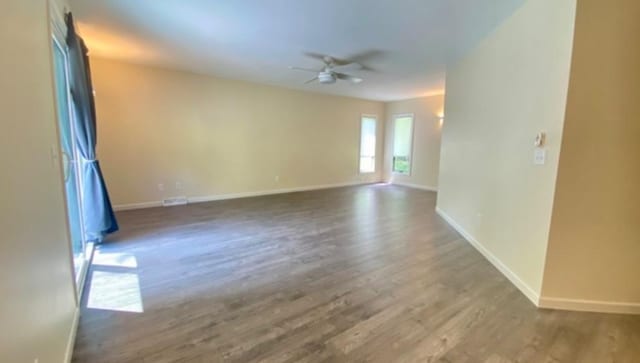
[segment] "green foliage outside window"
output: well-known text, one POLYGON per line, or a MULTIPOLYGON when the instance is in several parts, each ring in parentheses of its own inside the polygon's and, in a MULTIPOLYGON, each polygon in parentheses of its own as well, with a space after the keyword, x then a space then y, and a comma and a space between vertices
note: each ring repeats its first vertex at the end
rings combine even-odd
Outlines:
POLYGON ((407 174, 409 173, 409 161, 407 157, 394 157, 393 162, 393 171, 398 173, 407 174))

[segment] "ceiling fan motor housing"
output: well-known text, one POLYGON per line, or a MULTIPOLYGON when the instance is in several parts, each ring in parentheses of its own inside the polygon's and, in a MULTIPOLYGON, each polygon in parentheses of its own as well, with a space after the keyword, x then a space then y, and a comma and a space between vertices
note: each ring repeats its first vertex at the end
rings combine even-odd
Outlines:
POLYGON ((320 83, 325 84, 331 84, 336 82, 336 78, 334 74, 330 72, 323 71, 318 74, 318 79, 320 83))

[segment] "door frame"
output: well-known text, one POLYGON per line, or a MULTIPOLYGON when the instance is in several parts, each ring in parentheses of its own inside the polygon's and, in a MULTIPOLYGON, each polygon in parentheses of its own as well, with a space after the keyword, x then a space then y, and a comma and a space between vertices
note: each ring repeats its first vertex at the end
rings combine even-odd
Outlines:
POLYGON ((69 262, 74 284, 76 301, 79 306, 87 273, 93 250, 93 243, 87 243, 84 227, 82 198, 83 197, 80 155, 76 145, 75 130, 73 121, 74 115, 72 104, 72 97, 69 86, 69 73, 68 48, 66 44, 67 27, 65 21, 64 12, 60 10, 55 1, 49 1, 50 35, 51 33, 50 51, 54 99, 54 106, 56 110, 56 132, 58 137, 57 150, 58 160, 65 203, 64 202, 66 228, 67 230, 69 262), (83 259, 77 275, 75 268, 74 260, 73 243, 71 239, 71 223, 69 219, 69 207, 67 203, 64 172, 64 167, 62 157, 63 151, 60 141, 61 132, 58 108, 59 106, 55 87, 56 77, 55 79, 54 47, 58 48, 64 55, 65 77, 67 96, 67 112, 69 116, 69 128, 71 136, 71 144, 75 169, 73 177, 77 192, 76 202, 79 214, 80 234, 83 259))

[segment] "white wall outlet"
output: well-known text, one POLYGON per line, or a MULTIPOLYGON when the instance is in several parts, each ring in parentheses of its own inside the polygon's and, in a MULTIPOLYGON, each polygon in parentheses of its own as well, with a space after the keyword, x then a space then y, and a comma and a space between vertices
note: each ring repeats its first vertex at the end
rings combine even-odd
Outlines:
POLYGON ((158 191, 164 191, 165 187, 164 189, 164 184, 160 183, 157 185, 158 191))
POLYGON ((175 189, 178 190, 182 190, 183 188, 182 182, 179 182, 179 181, 175 183, 175 189))
POLYGON ((274 179, 275 182, 279 182, 280 178, 279 174, 278 176, 277 174, 274 178, 274 179))
POLYGON ((536 148, 534 151, 534 159, 533 161, 535 165, 544 165, 546 162, 546 149, 542 148, 536 148))

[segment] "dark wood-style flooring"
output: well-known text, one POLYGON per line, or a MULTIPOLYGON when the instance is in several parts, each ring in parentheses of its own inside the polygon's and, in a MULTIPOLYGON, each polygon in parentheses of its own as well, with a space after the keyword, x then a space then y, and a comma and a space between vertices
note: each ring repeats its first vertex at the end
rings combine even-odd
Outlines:
POLYGON ((98 249, 86 283, 73 362, 89 362, 405 362, 640 362, 640 316, 538 310, 499 272, 433 211, 437 194, 397 186, 369 185, 124 212, 118 214, 122 230, 98 249))

